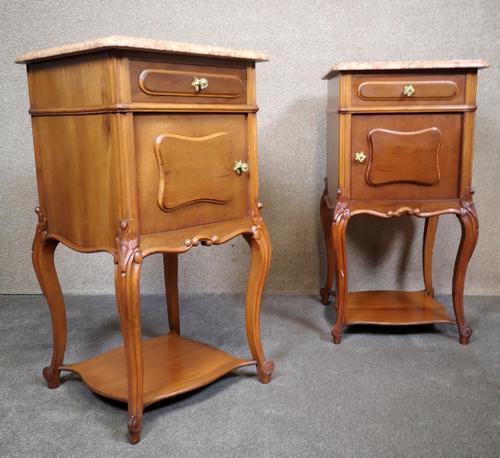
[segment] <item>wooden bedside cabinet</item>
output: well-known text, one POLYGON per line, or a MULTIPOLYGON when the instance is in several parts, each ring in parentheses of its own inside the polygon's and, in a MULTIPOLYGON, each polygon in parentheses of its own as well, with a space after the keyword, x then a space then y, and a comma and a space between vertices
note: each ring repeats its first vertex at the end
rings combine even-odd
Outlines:
POLYGON ((483 60, 456 60, 458 61, 348 63, 335 65, 324 78, 328 80, 327 175, 325 190, 321 202, 321 216, 327 247, 327 275, 325 287, 320 290, 322 303, 328 304, 332 281, 336 278, 335 305, 337 316, 332 331, 334 343, 340 343, 344 326, 354 324, 408 325, 434 323, 452 323, 458 326, 460 344, 467 344, 473 331, 464 319, 463 302, 464 282, 467 265, 475 247, 478 235, 478 221, 472 198, 471 177, 477 70, 488 66, 483 60), (417 292, 385 291, 348 292, 347 254, 345 237, 349 219, 360 213, 386 218, 407 214, 425 218, 423 249, 423 273, 425 289, 417 292), (444 307, 434 299, 432 280, 432 255, 439 214, 456 214, 462 226, 462 236, 456 260, 453 279, 453 302, 455 319, 450 318, 444 307))
POLYGON ((52 363, 42 372, 50 388, 59 387, 61 370, 77 373, 90 389, 103 396, 128 403, 128 429, 131 443, 139 442, 144 407, 158 401, 208 384, 236 368, 256 364, 261 383, 268 383, 275 365, 264 357, 259 328, 261 296, 270 263, 271 246, 267 230, 260 214, 256 136, 255 62, 267 60, 265 56, 255 52, 114 36, 32 53, 19 57, 16 62, 27 65, 39 197, 38 224, 33 245, 33 264, 50 309, 54 336, 52 363), (178 255, 198 245, 222 244, 242 234, 251 248, 251 264, 246 295, 246 328, 252 359, 237 358, 211 346, 182 337, 180 333, 177 277, 178 255), (116 297, 124 346, 76 364, 65 364, 66 322, 64 303, 54 265, 54 251, 59 242, 79 252, 107 251, 114 256, 116 297), (143 258, 155 253, 163 253, 170 333, 143 342, 141 335, 139 280, 143 258))

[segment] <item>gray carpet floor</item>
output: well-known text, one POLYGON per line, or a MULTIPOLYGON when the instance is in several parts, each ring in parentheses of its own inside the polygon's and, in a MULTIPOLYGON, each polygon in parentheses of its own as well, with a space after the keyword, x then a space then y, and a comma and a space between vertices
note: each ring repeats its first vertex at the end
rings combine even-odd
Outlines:
MULTIPOLYGON (((434 456, 459 457, 500 456, 500 299, 496 297, 466 297, 466 314, 475 332, 469 346, 459 346, 455 326, 406 328, 357 327, 348 329, 340 346, 333 346, 329 332, 335 315, 331 307, 324 308, 314 296, 268 296, 264 299, 262 330, 265 351, 276 363, 275 377, 268 386, 257 382, 254 368, 244 368, 200 390, 152 406, 145 413, 141 444, 130 446, 126 440, 126 409, 122 404, 108 401, 93 394, 77 379, 68 380, 57 390, 48 390, 41 376, 41 369, 49 361, 51 349, 50 321, 44 300, 41 296, 0 296, 1 324, 1 375, 0 456, 39 456, 126 457, 130 456, 215 457, 238 456, 265 457, 300 457, 329 456, 349 457, 434 456)), ((236 355, 248 357, 244 328, 244 304, 241 296, 190 296, 182 298, 181 324, 184 335, 216 345, 236 355)), ((75 362, 121 344, 113 297, 69 296, 67 300, 69 335, 66 362, 75 362)), ((162 334, 168 328, 163 297, 147 296, 143 298, 143 336, 150 337, 162 334)), ((442 298, 449 308, 450 298, 442 298)))

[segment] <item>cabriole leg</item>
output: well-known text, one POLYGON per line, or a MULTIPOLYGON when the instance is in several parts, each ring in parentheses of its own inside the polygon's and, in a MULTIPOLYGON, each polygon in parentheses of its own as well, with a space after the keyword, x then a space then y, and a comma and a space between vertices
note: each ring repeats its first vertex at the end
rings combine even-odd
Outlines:
POLYGON ((331 209, 327 206, 327 194, 326 188, 321 199, 320 210, 321 221, 323 229, 325 241, 327 260, 326 279, 325 286, 320 289, 321 304, 328 305, 334 276, 335 267, 334 254, 331 235, 332 213, 331 209))
POLYGON ((345 312, 347 300, 347 290, 348 286, 347 275, 346 231, 350 215, 349 210, 338 203, 335 212, 334 221, 331 227, 331 234, 333 249, 335 254, 336 302, 336 321, 332 329, 332 335, 334 344, 340 344, 345 320, 345 312))
POLYGON ((115 284, 117 305, 124 345, 127 371, 128 395, 128 430, 130 443, 135 444, 139 442, 142 424, 143 408, 143 381, 144 377, 140 306, 140 273, 143 259, 139 247, 139 242, 127 222, 122 221, 117 238, 117 248, 115 262, 115 284))
POLYGON ((178 255, 175 253, 166 253, 163 255, 164 267, 164 272, 166 293, 167 309, 170 330, 180 334, 179 300, 178 299, 178 255))
POLYGON ((425 219, 423 250, 423 271, 425 290, 429 296, 434 297, 434 294, 432 269, 433 251, 435 239, 439 218, 439 216, 433 216, 425 219))
POLYGON ((271 245, 269 235, 264 224, 261 220, 252 235, 244 235, 250 246, 251 252, 251 263, 248 280, 246 298, 246 327, 247 337, 251 353, 253 358, 257 364, 258 378, 261 383, 269 383, 274 369, 274 363, 270 360, 265 360, 260 334, 260 314, 261 298, 271 259, 271 245))
POLYGON ((47 221, 39 208, 37 208, 38 220, 32 247, 32 262, 42 291, 47 301, 51 316, 53 337, 53 351, 50 365, 43 369, 43 375, 47 382, 49 388, 53 389, 60 386, 60 372, 59 367, 62 366, 65 352, 67 335, 67 329, 65 307, 64 301, 54 262, 54 253, 59 241, 46 238, 47 232, 47 221))
POLYGON ((459 333, 459 340, 461 344, 467 345, 472 334, 472 330, 465 320, 463 305, 463 301, 465 277, 468 264, 477 243, 479 231, 479 227, 477 215, 474 206, 473 202, 465 202, 458 217, 461 225, 462 231, 461 239, 457 255, 454 269, 452 294, 453 298, 453 305, 459 333))

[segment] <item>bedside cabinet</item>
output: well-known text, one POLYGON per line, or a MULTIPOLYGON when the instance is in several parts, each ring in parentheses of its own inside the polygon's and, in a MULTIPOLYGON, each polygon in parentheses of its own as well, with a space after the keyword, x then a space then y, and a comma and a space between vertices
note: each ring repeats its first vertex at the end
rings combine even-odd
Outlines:
POLYGON ((332 330, 334 343, 340 343, 344 326, 354 324, 408 325, 436 323, 457 324, 460 343, 467 344, 473 331, 464 319, 463 300, 465 273, 478 238, 478 221, 472 198, 471 178, 477 70, 488 66, 483 60, 456 60, 458 61, 348 63, 335 65, 324 78, 328 80, 327 135, 327 178, 320 209, 327 247, 327 275, 325 287, 320 290, 322 303, 328 304, 330 292, 335 295, 336 321, 332 330), (349 219, 357 214, 368 214, 384 218, 396 217, 405 213, 426 219, 423 246, 423 275, 425 290, 412 292, 394 291, 348 292, 347 254, 345 237, 349 219), (432 279, 432 254, 439 215, 452 213, 457 216, 463 229, 453 274, 453 303, 455 318, 450 317, 443 306, 435 300, 432 279), (334 277, 337 281, 335 294, 330 290, 334 277))
POLYGON ((267 60, 265 56, 255 52, 114 36, 83 43, 31 53, 16 59, 27 66, 39 198, 38 221, 33 246, 33 264, 51 313, 54 347, 51 364, 42 371, 50 389, 60 386, 60 371, 77 373, 89 388, 100 395, 127 403, 129 440, 133 443, 139 442, 144 406, 206 385, 239 367, 256 365, 259 381, 268 383, 275 365, 264 357, 259 328, 261 296, 270 263, 271 246, 258 199, 256 123, 255 62, 267 60), (178 255, 200 245, 220 245, 240 235, 250 244, 251 262, 246 295, 246 329, 252 359, 237 358, 211 346, 181 336, 177 285, 178 255), (54 265, 54 251, 59 242, 83 253, 106 251, 114 257, 116 299, 124 345, 86 361, 73 364, 65 364, 66 328, 65 306, 54 265), (162 252, 164 261, 169 333, 142 341, 139 291, 140 272, 144 257, 162 252))

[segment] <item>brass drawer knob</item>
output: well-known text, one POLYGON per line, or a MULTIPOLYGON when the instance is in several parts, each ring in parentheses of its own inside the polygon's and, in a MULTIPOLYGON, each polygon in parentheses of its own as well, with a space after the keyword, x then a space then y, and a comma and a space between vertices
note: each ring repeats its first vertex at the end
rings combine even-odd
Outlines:
POLYGON ((235 161, 234 164, 233 171, 238 175, 242 175, 242 173, 247 173, 249 168, 248 163, 244 162, 240 160, 241 161, 235 161))
POLYGON ((367 157, 367 155, 363 152, 365 151, 355 152, 355 161, 360 162, 358 163, 363 163, 367 157))
POLYGON ((202 77, 202 78, 195 76, 191 84, 194 89, 197 93, 207 88, 208 86, 208 82, 207 78, 202 77))
POLYGON ((406 97, 411 97, 413 96, 415 92, 415 88, 410 84, 406 85, 404 87, 403 95, 406 97))

